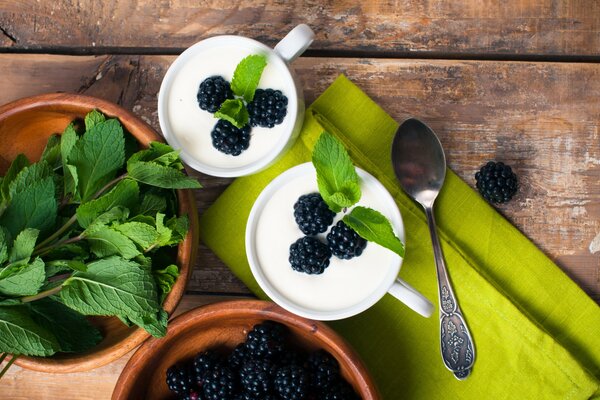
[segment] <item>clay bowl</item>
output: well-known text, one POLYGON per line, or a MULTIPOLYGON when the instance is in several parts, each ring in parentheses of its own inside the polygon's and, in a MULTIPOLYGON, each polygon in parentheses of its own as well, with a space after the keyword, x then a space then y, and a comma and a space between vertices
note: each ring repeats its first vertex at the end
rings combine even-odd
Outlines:
POLYGON ((288 312, 271 302, 252 300, 241 300, 213 304, 194 309, 183 314, 171 321, 167 336, 162 339, 150 339, 140 347, 126 365, 118 380, 112 396, 112 400, 140 399, 153 400, 174 398, 165 382, 167 368, 175 363, 193 358, 197 353, 211 348, 226 349, 230 350, 245 340, 245 335, 255 324, 268 320, 280 322, 290 329, 292 342, 300 348, 308 350, 325 349, 337 359, 344 377, 364 400, 381 399, 375 385, 358 356, 339 335, 322 323, 302 318, 288 312))
MULTIPOLYGON (((98 109, 107 116, 118 118, 125 129, 137 139, 141 146, 147 146, 150 141, 162 140, 152 128, 128 111, 115 104, 99 99, 81 95, 56 93, 25 98, 0 107, 0 174, 4 175, 11 162, 19 153, 23 153, 32 161, 39 159, 49 136, 55 133, 61 133, 68 124, 75 119, 82 118, 93 109, 98 109)), ((85 353, 75 354, 65 353, 46 358, 20 356, 15 363, 24 368, 43 372, 66 373, 90 370, 107 364, 119 358, 139 345, 150 336, 144 330, 137 328, 128 328, 115 317, 95 317, 90 319, 100 330, 104 338, 96 347, 85 353)), ((185 287, 191 273, 198 243, 197 225, 199 221, 192 191, 179 190, 178 194, 180 214, 189 214, 190 228, 185 240, 178 247, 176 264, 180 267, 180 276, 164 303, 164 309, 170 314, 174 311, 184 293, 185 287)))

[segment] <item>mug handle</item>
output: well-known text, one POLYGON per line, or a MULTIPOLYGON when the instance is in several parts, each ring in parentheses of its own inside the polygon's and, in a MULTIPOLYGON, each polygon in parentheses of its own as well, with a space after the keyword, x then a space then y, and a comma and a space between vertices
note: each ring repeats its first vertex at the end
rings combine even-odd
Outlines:
POLYGON ((294 28, 275 46, 274 51, 282 57, 287 63, 291 63, 299 56, 310 46, 314 39, 315 35, 311 28, 305 24, 300 24, 294 28))
POLYGON ((406 282, 398 278, 396 280, 388 291, 388 293, 395 297, 417 313, 425 317, 430 317, 433 311, 434 306, 429 300, 406 282))

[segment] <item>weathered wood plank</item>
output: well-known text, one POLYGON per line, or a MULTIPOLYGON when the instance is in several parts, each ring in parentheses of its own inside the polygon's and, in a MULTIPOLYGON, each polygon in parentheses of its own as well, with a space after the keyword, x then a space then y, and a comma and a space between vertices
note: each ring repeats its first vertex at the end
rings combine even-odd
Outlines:
MULTIPOLYGON (((85 400, 109 400, 117 380, 126 363, 130 359, 134 352, 132 351, 120 359, 108 365, 91 371, 72 374, 50 374, 26 370, 14 365, 0 381, 0 399, 27 400, 33 399, 60 400, 70 399, 85 400)), ((177 315, 196 307, 220 301, 237 299, 236 297, 224 296, 212 296, 186 295, 174 314, 177 315)))
POLYGON ((510 1, 378 0, 363 2, 349 1, 250 1, 212 0, 200 2, 187 0, 161 1, 148 0, 85 2, 70 0, 42 1, 19 1, 1 0, 0 5, 0 49, 48 49, 83 52, 109 48, 126 47, 148 51, 178 51, 205 37, 221 34, 239 34, 255 38, 273 46, 293 25, 305 22, 311 25, 318 34, 312 50, 339 50, 369 52, 385 52, 389 55, 407 54, 415 52, 466 56, 479 55, 575 55, 600 56, 600 2, 584 0, 516 0, 510 1))
MULTIPOLYGON (((386 59, 337 59, 301 58, 295 66, 304 83, 308 104, 340 73, 345 73, 399 121, 409 116, 418 116, 426 121, 438 132, 447 152, 450 166, 473 187, 473 173, 488 159, 503 160, 512 165, 521 179, 520 193, 514 201, 500 208, 501 212, 548 254, 593 298, 600 303, 600 262, 597 252, 600 244, 590 250, 590 245, 600 231, 600 149, 598 145, 600 120, 600 64, 429 61, 419 60, 406 61, 386 59)), ((156 96, 162 76, 174 57, 162 56, 122 56, 72 57, 37 55, 0 55, 0 67, 4 72, 0 104, 19 96, 57 90, 77 91, 117 101, 131 109, 157 129, 156 96)), ((245 293, 246 289, 211 252, 203 247, 189 288, 196 291, 245 293)), ((231 180, 197 175, 206 187, 196 193, 199 210, 203 212, 225 188, 231 180)))

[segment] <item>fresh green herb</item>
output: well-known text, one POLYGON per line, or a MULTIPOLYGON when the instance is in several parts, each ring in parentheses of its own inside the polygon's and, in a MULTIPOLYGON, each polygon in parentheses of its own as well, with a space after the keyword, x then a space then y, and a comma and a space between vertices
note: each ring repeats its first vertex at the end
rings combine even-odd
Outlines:
POLYGON ((352 209, 350 213, 344 216, 343 221, 354 230, 364 239, 378 244, 393 251, 404 258, 405 250, 404 245, 400 239, 394 235, 392 226, 388 219, 378 211, 360 206, 358 206, 352 209))
POLYGON ((243 98, 246 102, 250 102, 254 99, 254 94, 257 88, 263 71, 267 63, 266 57, 263 55, 250 55, 240 61, 235 70, 231 84, 231 88, 234 94, 243 98))
POLYGON ((332 211, 338 212, 355 204, 361 198, 361 193, 359 179, 351 159, 343 145, 329 133, 323 132, 315 144, 312 154, 312 161, 317 173, 317 180, 319 191, 324 200, 332 211))
POLYGON ((164 143, 151 143, 148 148, 134 153, 125 163, 126 148, 128 140, 118 119, 108 119, 95 109, 85 117, 85 131, 80 137, 73 124, 68 125, 61 136, 51 136, 39 162, 32 164, 22 155, 17 156, 4 177, 0 177, 0 359, 12 355, 48 356, 58 352, 83 352, 96 345, 102 339, 99 331, 86 320, 87 315, 118 316, 123 322, 136 324, 156 336, 165 336, 168 316, 161 305, 180 274, 171 254, 166 265, 164 248, 178 245, 185 237, 188 230, 187 216, 177 216, 175 189, 201 187, 197 181, 185 175, 179 153, 164 143), (159 257, 158 265, 169 266, 154 269, 152 260, 159 257))
POLYGON ((224 101, 220 108, 214 115, 217 119, 218 118, 225 120, 229 122, 238 128, 241 128, 247 124, 249 119, 249 114, 241 99, 229 99, 224 101))

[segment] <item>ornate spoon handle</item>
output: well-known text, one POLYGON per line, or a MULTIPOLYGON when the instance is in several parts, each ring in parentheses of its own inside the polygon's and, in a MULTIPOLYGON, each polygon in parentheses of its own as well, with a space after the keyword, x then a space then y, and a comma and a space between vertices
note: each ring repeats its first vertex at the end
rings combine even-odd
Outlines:
POLYGON ((469 375, 475 359, 475 350, 472 338, 454 294, 449 279, 442 252, 436 230, 436 225, 432 207, 425 207, 434 253, 438 282, 438 288, 440 311, 440 341, 442 358, 446 367, 453 372, 456 378, 460 380, 466 379, 469 375))

